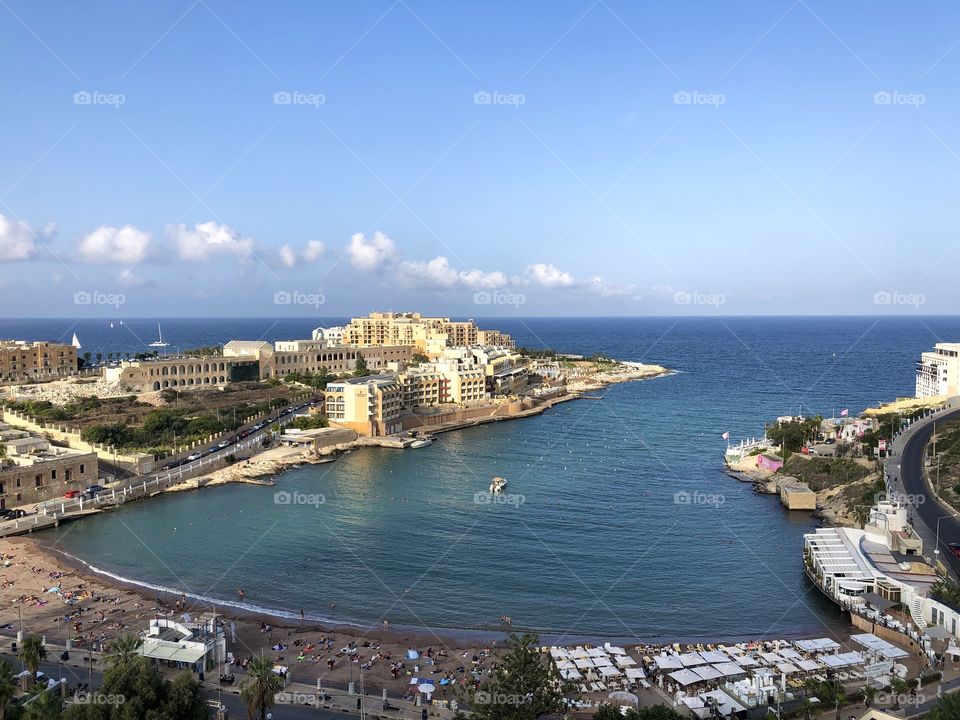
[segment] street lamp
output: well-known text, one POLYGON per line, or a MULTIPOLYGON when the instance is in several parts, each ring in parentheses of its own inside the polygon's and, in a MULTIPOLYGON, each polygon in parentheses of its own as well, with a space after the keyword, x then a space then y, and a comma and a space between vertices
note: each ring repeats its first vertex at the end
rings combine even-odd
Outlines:
POLYGON ((938 518, 936 525, 936 536, 934 552, 935 556, 935 561, 939 561, 939 535, 940 521, 948 517, 960 517, 960 514, 955 513, 951 514, 944 515, 938 518))

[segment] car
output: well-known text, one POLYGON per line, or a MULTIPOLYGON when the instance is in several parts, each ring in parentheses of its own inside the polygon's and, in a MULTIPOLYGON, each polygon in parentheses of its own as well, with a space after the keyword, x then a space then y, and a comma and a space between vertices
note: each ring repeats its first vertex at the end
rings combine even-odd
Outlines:
POLYGON ((101 485, 97 484, 93 484, 86 488, 86 492, 94 494, 104 491, 105 487, 101 485))
POLYGON ((188 461, 195 461, 200 459, 201 457, 201 453, 197 452, 190 454, 187 458, 188 461))
POLYGON ((217 447, 220 449, 223 449, 227 447, 231 444, 231 440, 224 440, 219 443, 217 447))
POLYGON ((82 493, 78 490, 70 490, 64 493, 64 498, 72 499, 79 497, 82 493))
POLYGON ((948 546, 950 553, 956 557, 960 558, 960 543, 949 543, 948 546))

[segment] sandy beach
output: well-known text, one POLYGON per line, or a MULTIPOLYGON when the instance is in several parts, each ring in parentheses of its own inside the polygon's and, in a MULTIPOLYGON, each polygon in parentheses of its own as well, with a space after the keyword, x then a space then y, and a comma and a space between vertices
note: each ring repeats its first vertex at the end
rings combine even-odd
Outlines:
MULTIPOLYGON (((411 676, 432 676, 438 686, 437 698, 454 697, 454 689, 485 675, 493 664, 491 653, 500 642, 487 645, 465 643, 425 630, 418 632, 405 632, 379 626, 371 629, 325 627, 311 622, 278 624, 277 618, 232 611, 223 612, 227 625, 227 649, 239 660, 263 653, 288 668, 293 681, 314 684, 319 677, 325 687, 345 687, 351 679, 359 681, 361 666, 368 686, 389 689, 393 697, 401 697, 408 689, 411 676), (421 656, 418 660, 405 659, 412 648, 421 656), (230 623, 235 625, 236 639, 232 638, 230 623), (439 686, 443 677, 450 683, 439 686)), ((24 634, 41 634, 50 642, 62 646, 68 638, 79 650, 93 647, 95 651, 121 633, 140 633, 153 617, 176 615, 179 597, 148 592, 81 571, 76 563, 43 545, 43 538, 0 538, 0 553, 4 566, 0 575, 0 634, 14 639, 21 622, 24 634)), ((194 602, 188 596, 181 610, 195 615, 214 609, 194 602)))

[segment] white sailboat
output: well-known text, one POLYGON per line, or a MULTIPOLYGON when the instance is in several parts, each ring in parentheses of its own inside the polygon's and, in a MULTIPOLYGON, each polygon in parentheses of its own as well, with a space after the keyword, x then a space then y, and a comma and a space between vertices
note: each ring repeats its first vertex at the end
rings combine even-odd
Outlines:
POLYGON ((159 339, 153 342, 148 345, 150 347, 164 348, 169 346, 169 343, 165 342, 162 335, 162 331, 159 321, 158 324, 158 333, 159 339))
POLYGON ((71 343, 73 347, 79 350, 82 347, 79 341, 78 337, 76 333, 74 333, 72 339, 72 343, 71 343))

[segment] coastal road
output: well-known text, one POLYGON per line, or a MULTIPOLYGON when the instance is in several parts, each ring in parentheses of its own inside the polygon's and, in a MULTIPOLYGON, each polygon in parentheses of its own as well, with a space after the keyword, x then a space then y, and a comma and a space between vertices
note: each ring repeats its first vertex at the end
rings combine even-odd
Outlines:
MULTIPOLYGON (((103 674, 95 669, 91 674, 87 668, 48 662, 40 664, 40 671, 49 677, 55 679, 64 678, 71 687, 79 683, 89 683, 91 691, 99 688, 103 681, 103 674)), ((358 717, 356 713, 339 710, 318 710, 308 706, 275 705, 271 712, 275 720, 333 720, 337 718, 358 717)), ((204 694, 208 700, 220 700, 227 708, 231 719, 243 720, 248 716, 245 705, 237 694, 228 692, 218 693, 217 688, 205 687, 204 694)), ((3 655, 3 659, 8 662, 15 672, 20 672, 22 664, 15 656, 3 655)), ((79 653, 73 651, 71 659, 80 657, 79 653)))
MULTIPOLYGON (((229 455, 254 449, 259 446, 274 428, 282 428, 291 422, 299 411, 309 406, 310 401, 285 411, 278 416, 264 421, 265 425, 262 429, 221 449, 211 452, 198 459, 167 470, 162 470, 114 483, 92 500, 81 497, 73 498, 58 498, 36 504, 37 510, 44 514, 55 513, 59 516, 91 508, 97 508, 111 504, 118 496, 122 498, 129 492, 136 491, 146 493, 155 491, 197 475, 212 471, 213 467, 229 455)), ((31 523, 31 518, 36 518, 36 513, 32 512, 24 518, 0 523, 0 527, 14 526, 25 527, 31 523)), ((25 507, 29 512, 34 506, 25 507)))
POLYGON ((960 542, 960 518, 956 517, 951 510, 934 497, 924 476, 924 455, 926 446, 932 436, 935 425, 960 418, 960 411, 954 398, 952 407, 915 423, 897 437, 893 444, 894 454, 887 462, 891 469, 889 474, 898 479, 898 490, 912 496, 911 503, 915 518, 920 520, 927 529, 925 545, 932 546, 936 544, 938 521, 939 525, 939 558, 952 572, 955 577, 960 577, 960 560, 951 554, 947 545, 952 542, 960 542))

